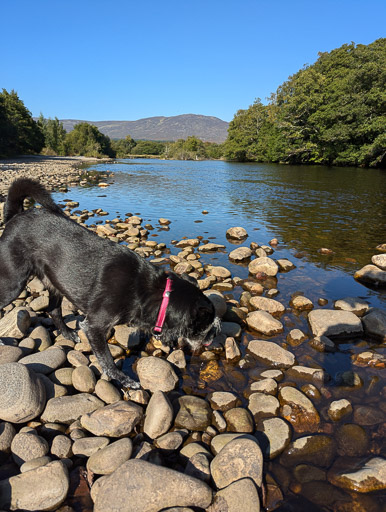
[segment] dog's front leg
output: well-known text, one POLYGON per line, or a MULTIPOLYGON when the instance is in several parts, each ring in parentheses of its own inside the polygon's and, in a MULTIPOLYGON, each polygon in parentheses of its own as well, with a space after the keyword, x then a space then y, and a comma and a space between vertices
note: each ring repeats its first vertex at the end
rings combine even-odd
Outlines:
POLYGON ((104 373, 110 378, 119 382, 124 388, 139 389, 140 383, 132 379, 117 368, 108 347, 105 330, 97 326, 91 324, 89 319, 84 328, 92 349, 104 373))

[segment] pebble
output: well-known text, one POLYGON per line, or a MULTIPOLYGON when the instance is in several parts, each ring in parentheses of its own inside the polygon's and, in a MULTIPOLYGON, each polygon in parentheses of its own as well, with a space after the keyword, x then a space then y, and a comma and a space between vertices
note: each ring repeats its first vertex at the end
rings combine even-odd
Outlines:
POLYGON ((366 334, 376 338, 382 341, 386 341, 386 310, 381 309, 377 308, 371 308, 366 315, 362 319, 363 324, 366 334))
POLYGON ((98 451, 106 447, 109 443, 109 439, 107 437, 100 436, 96 437, 86 437, 78 439, 73 443, 72 448, 73 454, 78 456, 85 457, 89 457, 98 451))
POLYGON ((265 311, 253 311, 247 315, 246 322, 250 329, 258 332, 267 336, 272 336, 281 333, 284 329, 283 324, 279 320, 275 319, 272 315, 265 311))
POLYGON ((20 347, 5 345, 0 345, 0 364, 11 363, 19 361, 23 356, 24 355, 23 351, 20 347))
POLYGON ((336 347, 333 341, 332 341, 326 336, 321 335, 323 336, 318 336, 310 340, 309 345, 313 348, 319 352, 332 352, 336 351, 336 347))
POLYGON ((17 475, 5 480, 0 481, 0 507, 7 510, 56 510, 64 501, 67 495, 69 488, 69 478, 68 471, 65 464, 60 461, 54 461, 45 465, 17 475))
POLYGON ((342 399, 340 400, 334 401, 330 404, 327 412, 330 419, 334 421, 340 421, 342 418, 351 414, 353 410, 351 403, 346 399, 342 399))
POLYGON ((255 309, 265 311, 269 313, 273 316, 279 316, 285 311, 285 307, 279 302, 275 300, 264 297, 257 297, 259 296, 250 298, 250 305, 255 309))
POLYGON ((184 352, 180 349, 178 349, 172 351, 167 358, 167 362, 168 361, 172 364, 178 368, 183 369, 185 369, 187 364, 186 361, 184 352))
POLYGON ((12 424, 8 422, 1 422, 0 425, 0 462, 1 460, 1 454, 6 454, 10 453, 11 449, 11 445, 12 441, 16 434, 16 431, 12 424))
POLYGON ((279 267, 280 271, 285 272, 287 272, 296 268, 296 267, 292 262, 287 259, 279 259, 275 261, 279 267))
POLYGON ((284 349, 277 344, 276 343, 262 340, 251 340, 247 347, 247 351, 253 355, 259 362, 277 368, 288 368, 294 365, 295 361, 294 355, 290 352, 284 349))
POLYGON ((203 481, 208 483, 211 479, 210 466, 210 462, 208 457, 204 453, 200 452, 194 455, 189 459, 185 469, 185 474, 203 481))
POLYGON ((229 228, 226 232, 226 237, 235 240, 242 240, 248 237, 248 233, 247 232, 244 228, 240 227, 231 227, 233 228, 229 228))
POLYGON ((374 286, 378 286, 382 287, 386 286, 386 271, 381 269, 377 265, 368 264, 359 270, 354 274, 354 278, 361 282, 373 285, 374 286))
POLYGON ((178 450, 182 444, 184 439, 183 435, 178 431, 172 431, 174 432, 169 432, 161 436, 154 440, 154 445, 159 448, 165 450, 178 450))
POLYGON ((41 417, 43 422, 55 422, 67 424, 71 424, 85 414, 90 413, 95 410, 104 407, 104 403, 93 395, 86 393, 80 393, 72 396, 62 396, 57 398, 53 398, 48 401, 41 417))
POLYGON ((252 250, 248 247, 240 247, 236 249, 235 249, 229 253, 229 256, 228 256, 231 261, 238 262, 243 262, 251 258, 252 254, 252 250))
POLYGON ((51 446, 51 451, 50 449, 51 454, 61 459, 68 458, 72 457, 72 442, 70 438, 65 435, 56 435, 53 440, 51 446))
POLYGON ((31 460, 29 460, 22 464, 19 469, 20 469, 20 473, 24 473, 32 470, 46 465, 52 461, 52 459, 50 456, 46 455, 46 456, 39 457, 31 460))
POLYGON ((277 457, 290 443, 292 435, 291 427, 287 422, 280 418, 269 418, 261 421, 258 427, 258 431, 255 436, 259 439, 262 435, 258 436, 260 431, 266 436, 267 440, 263 438, 259 443, 261 447, 265 447, 264 454, 271 459, 277 457))
POLYGON ((33 339, 35 342, 35 350, 42 351, 46 350, 47 349, 52 346, 52 343, 51 338, 47 329, 42 326, 38 326, 33 329, 33 330, 29 335, 29 337, 33 339))
POLYGON ((175 426, 179 428, 186 428, 195 431, 204 431, 211 423, 211 418, 212 412, 210 406, 204 399, 191 395, 186 395, 178 398, 179 410, 175 419, 175 426))
POLYGON ((46 394, 45 388, 42 381, 33 371, 28 369, 25 365, 16 362, 14 363, 7 363, 0 365, 0 420, 7 421, 13 423, 24 423, 33 419, 39 416, 45 406, 46 394))
POLYGON ((298 346, 308 338, 306 334, 302 331, 299 329, 292 329, 288 334, 286 338, 286 339, 291 346, 298 346))
POLYGON ((88 393, 93 393, 95 389, 96 383, 96 378, 94 372, 87 366, 77 366, 72 373, 72 384, 75 389, 81 392, 88 393))
POLYGON ((118 510, 129 512, 154 512, 176 506, 181 507, 199 507, 206 509, 212 501, 212 490, 206 483, 171 469, 153 464, 143 460, 134 459, 126 462, 122 465, 110 476, 104 480, 99 489, 96 498, 94 512, 114 512, 118 510))
POLYGON ((90 456, 87 462, 87 469, 98 475, 104 475, 113 473, 117 469, 131 457, 133 446, 131 439, 127 438, 122 438, 95 452, 90 456))
POLYGON ((308 318, 314 336, 340 337, 355 336, 359 336, 363 334, 363 329, 361 321, 354 313, 347 311, 321 309, 312 311, 309 313, 308 318))
POLYGON ((279 268, 276 262, 272 259, 266 256, 264 257, 259 257, 251 261, 252 262, 248 265, 248 269, 251 274, 265 273, 263 274, 273 277, 277 275, 279 268))
POLYGON ((212 302, 215 308, 216 316, 222 318, 225 314, 227 310, 227 305, 226 301, 221 292, 220 292, 212 290, 208 291, 204 291, 204 295, 212 302))
POLYGON ((263 378, 262 380, 256 381, 251 384, 249 388, 250 393, 259 392, 271 395, 276 395, 277 389, 278 386, 276 381, 272 378, 263 378))
POLYGON ((338 460, 331 469, 328 474, 328 479, 332 484, 347 490, 363 493, 386 490, 386 459, 379 457, 374 457, 364 462, 359 462, 356 464, 342 462, 338 460))
POLYGON ((142 387, 152 393, 159 390, 160 391, 168 392, 174 389, 178 381, 178 377, 174 371, 172 366, 168 361, 152 356, 139 358, 136 368, 137 373, 142 387))
POLYGON ((26 461, 47 455, 49 448, 47 441, 42 437, 37 435, 35 430, 34 432, 21 432, 15 435, 12 441, 11 450, 13 459, 19 467, 26 461))
POLYGON ((172 424, 173 420, 173 408, 166 394, 161 391, 156 391, 151 397, 146 410, 146 415, 143 430, 151 439, 157 438, 167 432, 172 424))
POLYGON ((218 491, 216 494, 213 506, 214 510, 230 512, 240 512, 240 505, 242 502, 242 512, 260 512, 260 502, 258 493, 255 485, 250 479, 246 478, 232 483, 226 487, 218 491))
POLYGON ((121 400, 121 395, 118 389, 110 382, 103 379, 99 379, 96 383, 94 392, 102 401, 108 404, 111 404, 121 400))
POLYGON ((335 455, 336 449, 336 443, 332 437, 323 434, 321 435, 312 435, 298 438, 289 445, 280 456, 280 462, 285 466, 294 466, 300 463, 310 463, 320 467, 329 467, 335 455))
POLYGON ((320 420, 319 414, 312 403, 310 399, 305 396, 302 392, 295 388, 290 386, 285 386, 280 390, 279 395, 280 404, 282 405, 282 415, 293 427, 295 431, 300 433, 305 432, 315 432, 319 426, 320 420))
POLYGON ((130 401, 119 401, 88 413, 82 415, 80 419, 81 426, 96 436, 117 437, 121 437, 132 432, 135 427, 142 419, 143 415, 143 411, 142 407, 130 401))
POLYGON ((334 308, 338 310, 350 311, 361 317, 368 311, 369 307, 368 303, 359 298, 355 297, 346 297, 346 298, 338 300, 334 302, 334 308))
POLYGON ((372 256, 371 261, 374 265, 378 266, 381 270, 386 270, 386 254, 380 254, 372 256))
POLYGON ((250 433, 254 432, 255 427, 253 418, 248 410, 240 407, 239 407, 228 410, 224 413, 224 417, 226 421, 227 425, 227 431, 231 432, 244 433, 250 433))
POLYGON ((354 457, 360 457, 365 455, 368 450, 369 444, 369 438, 364 428, 358 425, 350 423, 346 423, 338 428, 336 432, 336 439, 338 447, 338 453, 343 456, 354 457))
POLYGON ((29 314, 26 308, 18 307, 13 309, 10 313, 5 314, 0 320, 0 338, 9 338, 22 339, 26 333, 31 323, 31 319, 29 314))
POLYGON ((299 311, 307 311, 312 310, 314 306, 311 300, 301 295, 297 295, 290 300, 290 306, 295 309, 299 311))
POLYGON ((257 392, 250 395, 249 400, 248 408, 251 412, 256 422, 261 418, 270 417, 276 416, 279 412, 280 404, 277 398, 273 396, 262 393, 257 392))
POLYGON ((20 359, 19 363, 26 365, 29 369, 35 371, 33 372, 40 373, 46 375, 54 371, 58 368, 64 364, 67 359, 65 351, 62 348, 53 347, 52 348, 39 352, 31 354, 20 359))
POLYGON ((213 410, 219 410, 224 412, 237 406, 242 404, 240 400, 234 393, 228 392, 216 391, 207 396, 213 410))
POLYGON ((250 478, 258 488, 262 485, 263 463, 263 458, 261 450, 257 442, 247 438, 240 437, 232 440, 222 448, 212 461, 210 466, 212 477, 218 489, 226 487, 232 483, 244 478, 250 478))

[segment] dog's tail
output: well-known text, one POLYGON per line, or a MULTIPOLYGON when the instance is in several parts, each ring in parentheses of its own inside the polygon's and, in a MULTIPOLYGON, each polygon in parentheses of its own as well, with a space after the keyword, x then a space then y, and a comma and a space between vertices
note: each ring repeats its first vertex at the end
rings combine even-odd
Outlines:
POLYGON ((19 178, 12 183, 9 189, 4 212, 4 222, 6 223, 17 214, 23 212, 23 202, 25 198, 30 197, 34 200, 39 203, 45 208, 53 213, 63 215, 63 211, 53 200, 49 192, 37 181, 27 178, 19 178))

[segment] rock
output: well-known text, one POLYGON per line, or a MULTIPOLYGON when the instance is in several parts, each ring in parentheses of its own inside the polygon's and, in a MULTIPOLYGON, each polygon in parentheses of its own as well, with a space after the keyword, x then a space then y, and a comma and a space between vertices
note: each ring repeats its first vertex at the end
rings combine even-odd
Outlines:
POLYGON ((346 297, 346 298, 335 301, 334 306, 335 309, 340 310, 349 311, 361 317, 368 311, 369 307, 368 303, 359 298, 353 297, 346 297))
POLYGON ((363 386, 363 381, 359 375, 359 374, 351 370, 347 370, 349 371, 342 372, 337 373, 336 378, 336 384, 339 386, 346 388, 359 388, 363 386))
POLYGON ((300 463, 310 463, 320 467, 329 467, 335 455, 336 447, 335 441, 330 437, 326 435, 311 435, 309 436, 301 437, 292 442, 285 450, 280 457, 280 462, 285 466, 294 466, 300 463))
POLYGON ((7 363, 0 365, 0 419, 14 423, 24 423, 33 419, 39 416, 45 405, 46 393, 45 388, 42 382, 36 374, 24 365, 17 362, 15 363, 7 363))
POLYGON ((296 268, 296 267, 292 262, 287 259, 279 259, 275 261, 279 267, 279 270, 283 272, 287 272, 296 268))
POLYGON ((314 306, 311 300, 301 295, 297 295, 290 300, 290 306, 295 309, 299 311, 305 311, 312 310, 314 306))
POLYGON ((309 345, 316 350, 320 352, 334 352, 336 349, 335 344, 328 337, 324 336, 318 336, 310 340, 309 345))
POLYGON ((279 410, 280 404, 277 398, 273 396, 258 392, 251 395, 250 394, 248 408, 251 412, 255 419, 256 423, 262 418, 276 416, 279 410))
POLYGON ((264 371, 260 373, 260 377, 264 378, 265 379, 275 379, 275 381, 280 382, 283 380, 284 376, 283 372, 281 370, 277 369, 272 369, 274 370, 264 370, 264 371))
POLYGON ((41 417, 43 422, 55 422, 67 424, 71 424, 83 415, 104 407, 104 403, 96 397, 90 394, 84 393, 80 393, 72 396, 63 396, 51 399, 47 402, 46 407, 41 417))
POLYGON ((323 383, 325 380, 325 374, 322 369, 306 367, 304 366, 296 365, 287 370, 287 374, 289 377, 293 377, 297 379, 301 379, 306 381, 323 383))
POLYGON ((223 376, 223 372, 219 365, 218 361, 214 359, 210 360, 209 360, 201 370, 199 374, 199 378, 204 381, 208 383, 217 381, 218 380, 223 376))
POLYGON ((194 455, 189 459, 185 469, 185 474, 203 481, 205 482, 209 482, 211 478, 210 469, 210 462, 208 457, 204 453, 200 452, 194 455))
POLYGON ((354 278, 363 283, 375 286, 384 287, 386 284, 386 270, 381 270, 378 266, 369 264, 365 266, 354 274, 354 278))
POLYGON ((209 276, 213 276, 219 279, 225 279, 231 277, 231 272, 227 269, 225 267, 219 266, 211 266, 207 269, 207 273, 209 276))
POLYGON ((247 260, 252 256, 252 252, 250 248, 246 247, 239 247, 239 248, 232 250, 228 257, 231 261, 238 262, 242 262, 247 260))
POLYGON ((291 427, 281 418, 269 418, 261 421, 256 436, 259 441, 259 445, 263 450, 264 454, 271 459, 274 458, 284 451, 284 450, 290 443, 292 435, 291 427), (266 438, 265 438, 259 433, 262 432, 266 438))
POLYGON ((11 449, 11 445, 12 441, 16 434, 16 431, 12 424, 7 422, 1 422, 0 425, 0 463, 1 461, 1 455, 10 453, 11 449))
POLYGON ((9 510, 55 510, 62 504, 66 497, 69 489, 69 478, 66 466, 62 461, 54 461, 43 466, 7 479, 0 482, 0 507, 9 510))
POLYGON ((288 334, 286 339, 291 346, 297 346, 299 345, 307 339, 307 335, 303 333, 300 329, 292 329, 288 334))
POLYGON ((228 410, 224 413, 224 417, 227 423, 227 429, 229 432, 246 433, 250 433, 254 432, 254 422, 252 417, 248 410, 239 407, 228 410))
POLYGON ((229 228, 226 232, 226 237, 235 240, 243 240, 248 237, 248 233, 247 232, 244 228, 240 227, 231 227, 233 228, 229 228))
POLYGON ((212 252, 217 251, 223 249, 225 249, 225 246, 221 244, 209 243, 205 244, 204 244, 198 247, 198 250, 201 252, 212 252))
POLYGON ((136 369, 141 385, 144 389, 148 390, 152 393, 159 390, 160 391, 168 392, 174 389, 178 381, 178 378, 174 371, 172 366, 169 362, 154 356, 139 358, 136 369))
POLYGON ((332 484, 347 490, 363 493, 386 490, 386 459, 379 457, 374 457, 365 462, 358 462, 353 466, 352 462, 348 465, 338 460, 337 462, 328 473, 328 479, 332 484))
POLYGON ((141 460, 135 459, 128 461, 122 465, 109 477, 101 484, 96 497, 94 512, 114 512, 118 510, 122 512, 156 512, 169 507, 177 506, 181 507, 188 506, 200 507, 206 509, 212 501, 212 491, 208 485, 196 479, 176 471, 141 460))
POLYGON ((38 312, 46 309, 49 305, 49 296, 45 295, 41 295, 36 298, 30 302, 29 306, 33 311, 38 312))
POLYGON ((314 336, 340 337, 355 336, 359 336, 363 334, 363 330, 361 321, 353 312, 334 310, 321 309, 312 311, 308 315, 308 319, 314 336))
POLYGON ((19 360, 19 363, 26 365, 29 369, 34 371, 36 373, 40 373, 46 375, 54 371, 65 363, 67 359, 65 351, 62 348, 53 347, 52 348, 39 352, 28 355, 19 360))
POLYGON ((224 447, 221 450, 212 461, 210 466, 212 477, 218 489, 226 487, 232 483, 243 478, 250 478, 258 488, 262 483, 263 458, 261 450, 257 442, 242 437, 233 440, 224 447))
POLYGON ((68 391, 66 387, 59 384, 54 383, 50 378, 40 373, 39 377, 43 384, 45 388, 46 395, 46 399, 47 401, 51 399, 52 398, 57 398, 61 396, 64 396, 68 394, 68 391))
POLYGON ((174 272, 179 275, 192 272, 193 271, 193 267, 189 262, 185 261, 178 263, 174 268, 174 272))
POLYGON ((186 428, 195 431, 204 431, 211 423, 211 410, 209 404, 204 399, 191 395, 187 395, 178 398, 179 410, 175 419, 175 426, 181 428, 186 428))
POLYGON ((354 457, 360 457, 367 454, 369 445, 369 439, 364 428, 355 424, 346 423, 338 428, 336 432, 336 439, 338 446, 338 453, 343 456, 354 457))
POLYGON ((229 322, 223 321, 221 324, 221 334, 225 336, 230 339, 231 338, 238 338, 240 337, 242 332, 241 328, 239 324, 234 322, 229 322))
POLYGON ((94 392, 101 400, 108 404, 111 404, 121 400, 121 395, 118 389, 110 382, 103 379, 99 379, 96 384, 94 392))
POLYGON ((61 459, 66 458, 70 458, 72 455, 72 442, 70 438, 65 435, 56 435, 53 440, 51 446, 51 454, 61 459))
POLYGON ((86 393, 93 393, 95 389, 96 383, 96 378, 94 372, 87 366, 80 366, 76 367, 72 373, 72 384, 74 388, 78 391, 86 393))
POLYGON ((254 309, 265 311, 269 313, 274 316, 279 316, 285 311, 285 307, 279 302, 273 299, 262 297, 252 297, 250 300, 250 304, 254 309))
POLYGON ((164 225, 168 225, 172 222, 171 221, 165 218, 161 218, 158 220, 159 224, 164 225))
POLYGON ((265 311, 253 311, 247 315, 246 322, 249 328, 253 330, 261 333, 267 336, 272 336, 279 333, 283 332, 284 328, 282 323, 271 315, 265 311))
POLYGON ((117 468, 130 459, 133 447, 131 439, 127 438, 122 438, 97 451, 91 455, 87 462, 87 469, 98 475, 104 475, 113 473, 117 468))
POLYGON ((280 390, 279 395, 280 404, 284 406, 282 410, 282 414, 285 419, 290 422, 296 432, 315 432, 319 426, 320 420, 320 416, 310 400, 299 390, 290 386, 285 386, 280 390))
POLYGON ((381 340, 382 341, 386 341, 386 311, 382 309, 376 308, 371 308, 367 314, 362 318, 363 325, 366 333, 367 334, 381 340))
POLYGON ((241 405, 240 399, 234 394, 230 392, 225 392, 218 391, 211 393, 208 397, 209 401, 213 410, 220 410, 224 412, 240 405, 241 405))
POLYGON ((328 415, 331 420, 335 421, 339 421, 345 416, 351 414, 353 409, 351 403, 345 399, 334 401, 330 403, 328 410, 328 415))
MULTIPOLYGON (((227 339, 226 337, 225 348, 225 356, 227 361, 231 362, 235 362, 239 361, 241 357, 241 353, 239 348, 236 342, 233 337, 228 337, 227 339)), ((236 325, 238 324, 233 324, 236 325)))
POLYGON ((353 422, 359 425, 364 426, 369 426, 376 425, 385 421, 386 415, 381 409, 369 406, 362 405, 354 406, 353 422))
POLYGON ((251 393, 258 392, 259 392, 271 395, 275 395, 277 390, 277 382, 272 378, 265 378, 263 379, 258 381, 252 382, 249 389, 251 393))
POLYGON ((227 305, 225 299, 221 293, 217 291, 211 290, 203 292, 213 304, 215 308, 216 316, 220 317, 221 318, 223 317, 227 310, 227 305))
POLYGON ((173 350, 173 352, 167 357, 167 361, 168 361, 175 366, 181 369, 185 369, 186 367, 186 361, 184 352, 180 349, 173 350))
POLYGON ((325 481, 327 478, 325 471, 312 465, 306 464, 298 464, 294 469, 294 476, 300 483, 304 483, 318 481, 325 481))
POLYGON ((11 338, 22 339, 26 333, 31 323, 31 319, 29 314, 26 308, 18 307, 13 309, 10 313, 5 314, 3 318, 0 319, 0 338, 11 338))
POLYGON ((380 254, 378 255, 373 255, 371 259, 372 263, 382 270, 386 270, 386 254, 380 254))
POLYGON ((80 421, 83 428, 98 436, 117 437, 122 437, 132 432, 134 428, 141 420, 143 416, 143 411, 142 407, 130 401, 119 401, 81 416, 80 421))
POLYGON ((178 248, 195 247, 199 246, 200 242, 198 239, 184 239, 186 240, 182 240, 176 244, 177 249, 178 248))
POLYGON ((5 345, 0 345, 0 364, 11 363, 16 362, 24 355, 23 351, 20 347, 5 345))
POLYGON ((20 466, 20 473, 24 473, 32 470, 46 465, 51 462, 52 462, 52 458, 48 456, 43 456, 27 461, 20 466))
POLYGON ((165 450, 178 450, 182 444, 184 439, 183 435, 178 431, 174 431, 163 435, 159 437, 154 441, 154 445, 158 448, 165 450))
POLYGON ((269 257, 265 256, 266 257, 259 257, 251 261, 248 267, 249 273, 254 274, 263 273, 268 276, 275 276, 278 272, 279 268, 276 262, 269 257))
POLYGON ((185 445, 180 451, 180 455, 184 458, 189 459, 197 453, 203 453, 210 457, 211 453, 204 447, 201 444, 194 442, 185 445))
POLYGON ((90 457, 99 450, 103 449, 109 444, 109 440, 107 437, 103 437, 99 436, 100 437, 86 437, 75 440, 72 447, 73 454, 79 456, 86 457, 90 457))
POLYGON ((114 337, 117 343, 118 343, 126 348, 132 348, 140 344, 140 333, 136 328, 125 325, 118 325, 114 327, 114 337))
POLYGON ((260 502, 258 493, 256 487, 250 478, 245 478, 234 482, 225 488, 217 492, 212 509, 227 512, 240 512, 240 505, 242 502, 242 512, 260 512, 260 502))
POLYGON ((247 350, 251 354, 260 362, 266 365, 277 368, 288 368, 295 364, 295 358, 292 353, 284 349, 277 344, 276 343, 262 340, 253 340, 248 343, 247 350))
POLYGON ((152 396, 147 407, 143 431, 152 439, 154 439, 166 433, 169 429, 173 420, 173 409, 171 404, 165 393, 161 391, 156 391, 152 396))
POLYGON ((29 335, 30 339, 31 337, 35 342, 35 349, 39 351, 43 351, 50 347, 52 343, 49 333, 43 326, 37 326, 29 335))

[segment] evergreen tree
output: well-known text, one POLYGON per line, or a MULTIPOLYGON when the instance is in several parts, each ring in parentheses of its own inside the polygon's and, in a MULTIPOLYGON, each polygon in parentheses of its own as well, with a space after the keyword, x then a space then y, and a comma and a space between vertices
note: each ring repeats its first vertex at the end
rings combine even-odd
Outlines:
POLYGON ((44 136, 44 147, 47 152, 52 152, 57 155, 65 155, 65 140, 66 132, 63 126, 63 123, 59 121, 57 117, 53 118, 45 119, 41 113, 38 122, 38 124, 41 129, 44 136))
POLYGON ((97 127, 85 122, 75 125, 73 130, 66 135, 65 142, 65 146, 66 154, 71 155, 79 155, 95 157, 107 156, 110 157, 115 157, 115 153, 111 145, 110 139, 99 131, 97 127))

